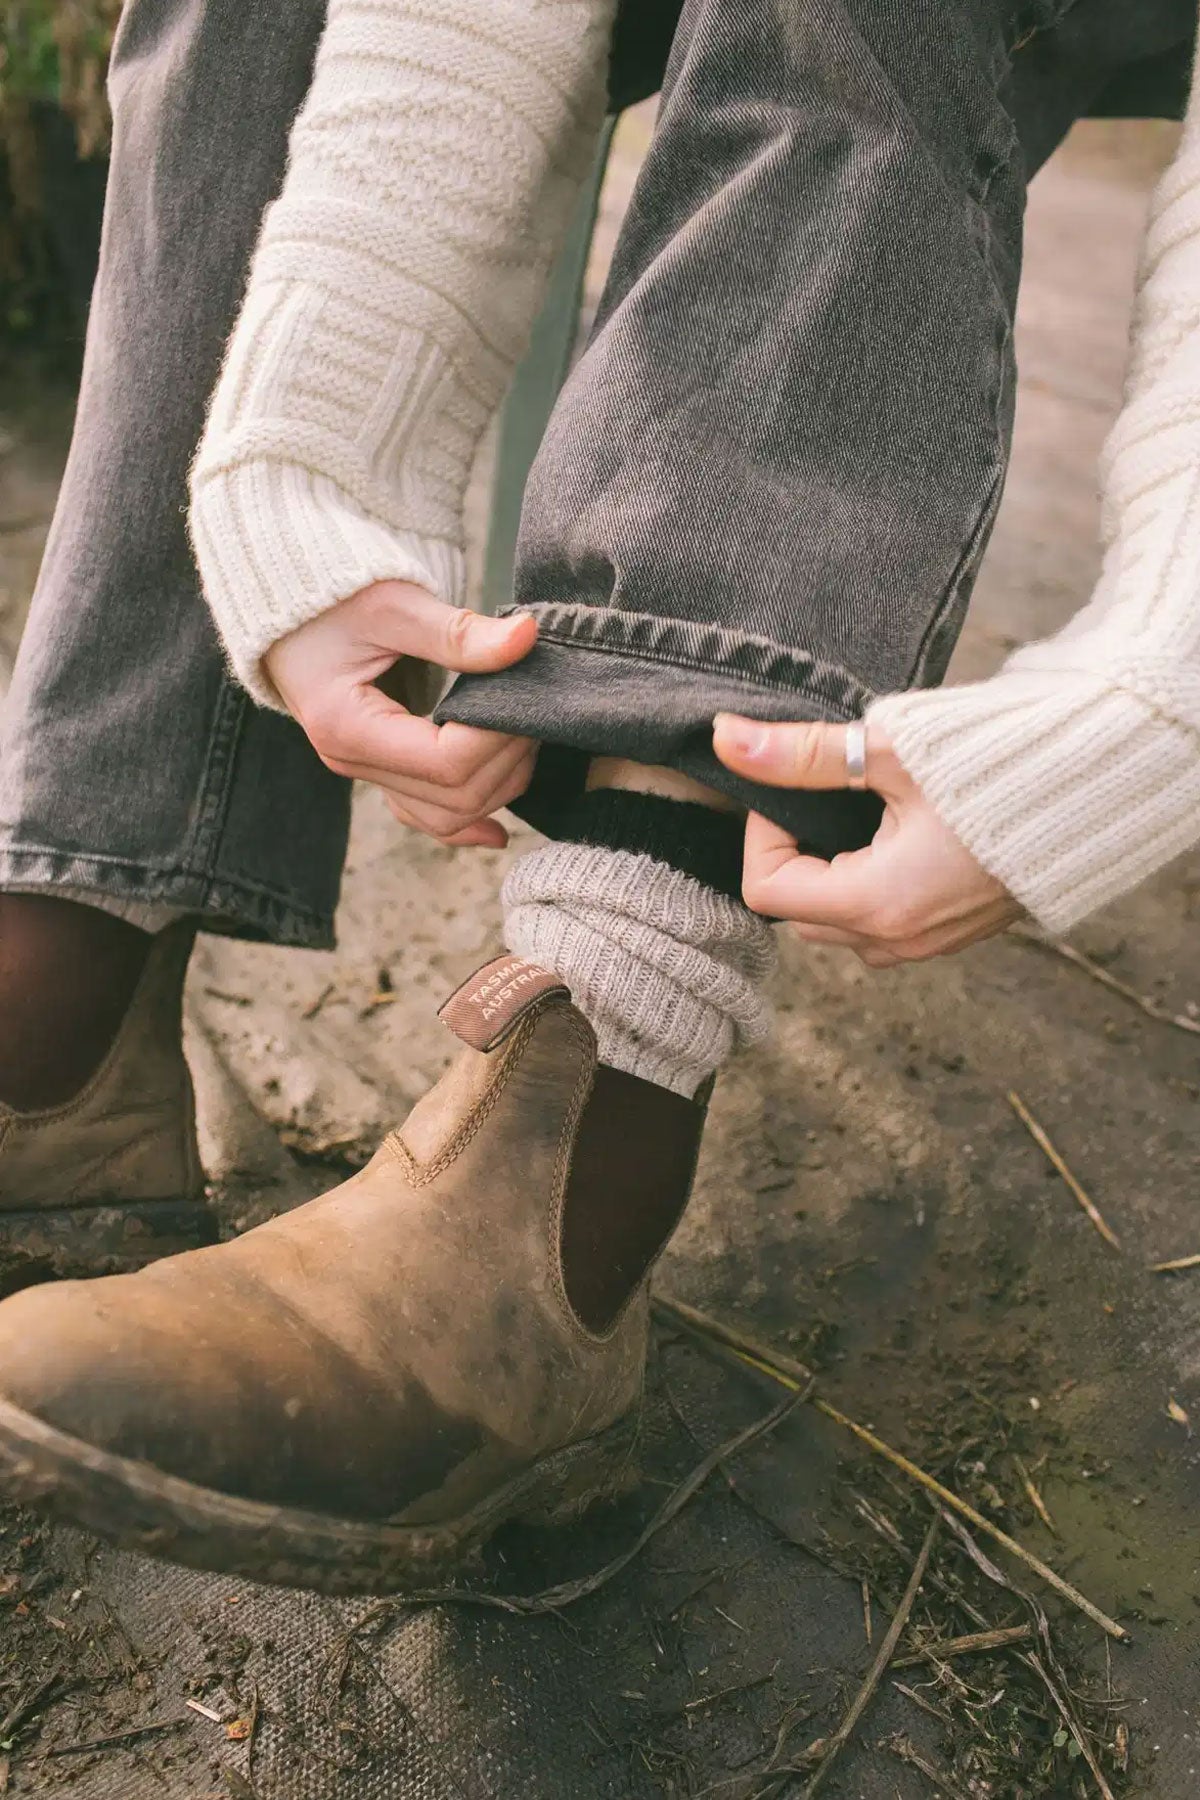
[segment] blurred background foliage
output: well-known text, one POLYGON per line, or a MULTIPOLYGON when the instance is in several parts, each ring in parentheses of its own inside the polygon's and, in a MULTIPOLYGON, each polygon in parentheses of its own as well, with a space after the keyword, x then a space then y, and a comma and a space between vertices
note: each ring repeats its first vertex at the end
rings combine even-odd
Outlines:
POLYGON ((105 90, 107 60, 122 0, 0 0, 0 341, 7 348, 26 343, 77 350, 95 263, 110 125, 105 90))

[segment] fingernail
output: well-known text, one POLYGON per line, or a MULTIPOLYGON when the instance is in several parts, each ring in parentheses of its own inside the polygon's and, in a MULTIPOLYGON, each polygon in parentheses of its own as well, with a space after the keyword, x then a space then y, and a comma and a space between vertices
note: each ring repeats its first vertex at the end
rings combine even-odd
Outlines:
POLYGON ((741 718, 735 715, 718 714, 714 725, 720 733, 727 748, 751 760, 766 756, 770 743, 770 734, 766 727, 758 722, 741 718))

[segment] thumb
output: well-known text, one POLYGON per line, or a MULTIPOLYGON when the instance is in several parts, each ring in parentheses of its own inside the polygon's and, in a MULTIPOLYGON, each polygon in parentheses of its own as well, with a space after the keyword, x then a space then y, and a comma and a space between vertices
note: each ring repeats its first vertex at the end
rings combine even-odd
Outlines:
POLYGON ((505 668, 527 656, 537 638, 538 624, 532 615, 524 612, 497 618, 450 605, 415 587, 404 598, 403 641, 396 646, 407 655, 420 657, 447 670, 468 673, 485 673, 505 668))
MULTIPOLYGON (((819 722, 768 723, 721 712, 714 721, 714 750, 719 760, 732 771, 764 785, 802 789, 834 790, 847 788, 846 726, 819 722)), ((870 766, 870 743, 868 739, 868 770, 870 766)))

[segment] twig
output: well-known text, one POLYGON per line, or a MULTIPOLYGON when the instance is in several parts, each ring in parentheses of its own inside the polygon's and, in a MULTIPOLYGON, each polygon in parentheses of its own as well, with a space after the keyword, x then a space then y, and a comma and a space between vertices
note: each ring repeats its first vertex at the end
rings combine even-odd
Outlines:
MULTIPOLYGON (((1045 1563, 931 1475, 815 1393, 809 1402, 816 1410, 851 1434, 1004 1548, 1111 1637, 1122 1642, 1131 1642, 1130 1634, 1045 1563)), ((816 1377, 803 1364, 754 1340, 682 1302, 661 1294, 654 1299, 657 1310, 691 1330, 701 1341, 714 1342, 735 1353, 741 1361, 755 1367, 784 1386, 803 1392, 808 1397, 816 1377)))
POLYGON ((1065 1698, 1059 1691, 1037 1655, 1031 1652, 1024 1659, 1033 1668, 1043 1682, 1073 1738, 1079 1744, 1082 1755, 1092 1774, 1103 1800, 1114 1800, 1113 1792, 1101 1769, 1090 1744, 1087 1735, 1074 1716, 1065 1698))
POLYGON ((887 1742, 887 1749, 900 1760, 918 1769, 934 1786, 941 1793, 947 1796, 949 1800, 963 1800, 960 1790, 951 1785, 947 1777, 922 1755, 908 1739, 902 1736, 895 1736, 887 1742))
POLYGON ((685 1703, 682 1709, 683 1713, 691 1713, 708 1708, 729 1698, 769 1684, 775 1677, 776 1669, 772 1668, 769 1672, 699 1697, 685 1703))
POLYGON ((0 1721, 0 1740, 10 1739, 18 1729, 27 1723, 60 1683, 62 1671, 55 1669, 32 1689, 20 1697, 0 1721))
POLYGON ((1160 1003, 1140 993, 1069 944, 1061 940, 1047 938, 1024 926, 1010 927, 1010 934, 1029 944, 1057 955, 1085 972, 1101 985, 1137 1006, 1148 1017, 1188 1033, 1200 1035, 1200 1020, 1172 1012, 1160 1003))
POLYGON ((1020 1589, 988 1558, 959 1521, 942 1512, 947 1524, 963 1545, 974 1564, 988 1579, 1023 1602, 1034 1618, 1046 1661, 1033 1651, 1018 1652, 1018 1660, 1032 1670, 1045 1687, 1064 1723, 1080 1747, 1081 1752, 1096 1782, 1102 1800, 1115 1800, 1112 1791, 1100 1767, 1084 1730, 1072 1712, 1064 1692, 1060 1692, 1046 1667, 1048 1661, 1065 1689, 1066 1684, 1053 1656, 1048 1622, 1044 1612, 1034 1599, 1020 1589))
POLYGON ((223 1723, 223 1714, 194 1698, 187 1698, 184 1703, 187 1708, 200 1716, 213 1723, 223 1723))
POLYGON ((336 991, 336 984, 329 981, 310 1004, 302 1010, 300 1017, 303 1021, 310 1021, 316 1017, 336 991))
POLYGON ((865 1711, 889 1663, 906 1625, 925 1574, 938 1527, 937 1514, 931 1521, 899 1606, 867 1674, 838 1729, 829 1737, 811 1748, 810 1753, 822 1758, 803 1792, 803 1800, 813 1800, 865 1711))
POLYGON ((1170 1272, 1179 1272, 1192 1269, 1200 1266, 1200 1254, 1193 1254, 1149 1265, 1149 1272, 1158 1274, 1170 1272))
POLYGON ((248 1719, 248 1728, 246 1740, 246 1778, 251 1780, 253 1773, 253 1763, 261 1711, 261 1695, 257 1681, 251 1676, 252 1702, 248 1719))
POLYGON ((871 1597, 871 1590, 868 1582, 864 1576, 860 1581, 862 1598, 864 1631, 865 1637, 868 1648, 873 1644, 873 1631, 871 1597))
MULTIPOLYGON (((894 1678, 891 1685, 898 1691, 906 1696, 912 1703, 947 1727, 953 1728, 954 1721, 951 1715, 914 1689, 894 1678)), ((900 1665, 893 1663, 893 1668, 900 1665)))
MULTIPOLYGON (((985 1576, 1019 1600, 1029 1611, 1042 1646, 1042 1655, 1010 1645, 1016 1661, 1032 1672, 1048 1692, 1059 1715, 1066 1723, 1081 1748, 1088 1747, 1088 1765, 1100 1785, 1101 1795, 1111 1800, 1102 1772, 1098 1768, 1082 1729, 1071 1715, 1064 1696, 1072 1693, 1053 1655, 1049 1626, 1044 1612, 1033 1597, 1010 1581, 987 1557, 956 1518, 942 1514, 974 1562, 985 1576), (1061 1694, 1047 1675, 1048 1663, 1062 1689, 1061 1694)), ((979 1635, 992 1635, 992 1630, 983 1614, 962 1592, 950 1586, 933 1568, 927 1572, 927 1582, 979 1627, 979 1635)), ((904 1551, 905 1546, 893 1523, 860 1498, 856 1507, 868 1525, 896 1550, 904 1551)), ((1128 1727, 1118 1728, 1117 1756, 1127 1755, 1128 1727)), ((1104 1639, 1108 1677, 1108 1704, 1112 1706, 1111 1658, 1108 1638, 1104 1639)), ((994 1633, 1000 1637, 1007 1627, 994 1633)), ((938 1657, 936 1646, 930 1656, 938 1657)))
POLYGON ((1019 1095, 1011 1090, 1007 1097, 1010 1105, 1035 1142, 1061 1177, 1099 1234, 1115 1249, 1121 1249, 1119 1241, 1082 1185, 1075 1176, 1042 1127, 1032 1115, 1019 1095))
POLYGON ((83 1754, 122 1744, 146 1735, 181 1729, 187 1722, 182 1719, 170 1719, 148 1723, 144 1725, 130 1728, 100 1738, 51 1747, 40 1755, 46 1759, 76 1754, 83 1754))
POLYGON ((1033 1634, 1032 1629, 1027 1623, 1017 1626, 985 1630, 936 1643, 896 1659, 892 1666, 896 1669, 903 1669, 929 1662, 941 1663, 957 1657, 996 1649, 1028 1641, 1033 1634))
POLYGON ((1020 1458, 1014 1455, 1013 1461, 1025 1492, 1039 1518, 1054 1535, 1058 1535, 1057 1528, 1040 1492, 1036 1486, 1020 1458))

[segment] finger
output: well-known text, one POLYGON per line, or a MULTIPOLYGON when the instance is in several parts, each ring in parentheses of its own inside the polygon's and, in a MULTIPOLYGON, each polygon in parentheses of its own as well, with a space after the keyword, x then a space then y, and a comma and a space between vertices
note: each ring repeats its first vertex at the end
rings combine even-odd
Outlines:
POLYGON ((793 922, 790 927, 793 934, 805 943, 858 949, 867 946, 871 941, 861 933, 844 929, 793 922))
POLYGON ((468 817, 491 813, 499 803, 492 798, 500 790, 506 788, 518 771, 527 770, 526 786, 538 748, 527 739, 505 739, 501 750, 495 752, 476 770, 465 784, 457 788, 416 778, 379 767, 356 765, 353 771, 355 779, 366 781, 387 791, 427 805, 443 806, 468 817))
POLYGON ((410 714, 371 685, 340 690, 330 716, 303 721, 316 750, 333 770, 353 778, 379 780, 386 775, 427 782, 438 787, 464 787, 490 760, 504 753, 514 741, 510 735, 452 723, 439 727, 430 720, 410 714))
POLYGON ((808 925, 824 925, 864 934, 863 922, 869 917, 876 890, 875 869, 871 848, 839 856, 832 863, 798 853, 794 839, 784 830, 758 814, 750 814, 746 827, 743 897, 751 911, 808 925))
POLYGON ((389 809, 400 824, 440 843, 452 847, 465 847, 504 848, 508 841, 508 832, 498 820, 485 818, 474 820, 464 824, 461 819, 439 821, 420 810, 412 809, 401 802, 389 797, 388 802, 389 809))
MULTIPOLYGON (((846 726, 818 722, 770 723, 721 712, 714 721, 714 751, 721 762, 732 771, 764 785, 811 790, 847 789, 846 726)), ((872 787, 884 793, 896 767, 889 744, 878 732, 867 733, 867 775, 872 787)))
POLYGON ((391 795, 388 800, 396 816, 429 836, 442 840, 446 840, 481 820, 481 815, 464 815, 443 806, 434 806, 399 795, 391 795))
POLYGON ((957 953, 1006 929, 1014 917, 1012 902, 1003 897, 943 924, 936 925, 902 942, 889 944, 887 948, 903 961, 919 962, 957 953))
POLYGON ((393 788, 385 790, 388 803, 395 814, 422 831, 443 841, 457 841, 457 834, 471 825, 484 822, 493 814, 519 797, 526 789, 533 773, 534 758, 527 753, 523 760, 488 791, 476 805, 466 805, 460 796, 438 796, 433 802, 393 788))
POLYGON ((499 619, 448 604, 410 583, 380 583, 364 622, 364 631, 382 646, 403 655, 423 658, 441 667, 459 672, 486 673, 509 667, 529 653, 537 639, 538 625, 532 614, 519 612, 499 619))
POLYGON ((448 848, 475 847, 495 849, 504 849, 509 841, 509 834, 501 823, 493 819, 482 819, 441 840, 448 848))
POLYGON ((886 970, 897 966, 904 959, 881 947, 856 948, 855 954, 864 965, 874 970, 886 970))

